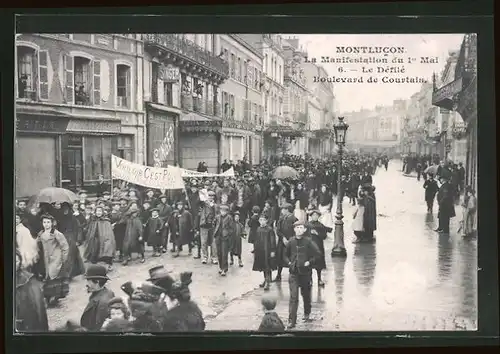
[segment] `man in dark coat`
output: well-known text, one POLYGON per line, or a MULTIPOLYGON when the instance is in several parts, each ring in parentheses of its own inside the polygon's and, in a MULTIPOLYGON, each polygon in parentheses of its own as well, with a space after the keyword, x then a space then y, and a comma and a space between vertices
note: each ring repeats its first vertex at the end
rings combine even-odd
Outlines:
POLYGON ((217 248, 217 252, 219 264, 219 274, 222 276, 226 276, 228 269, 228 258, 231 244, 231 240, 235 231, 234 222, 233 218, 229 213, 229 207, 226 205, 220 205, 220 214, 216 216, 215 220, 215 224, 213 232, 214 237, 217 248))
POLYGON ((96 188, 97 197, 99 198, 103 197, 105 191, 108 191, 109 193, 109 185, 104 181, 104 177, 101 173, 98 177, 99 180, 97 185, 96 188))
POLYGON ((439 187, 432 174, 429 174, 427 180, 425 181, 423 186, 425 190, 425 200, 427 205, 427 209, 428 213, 432 213, 435 196, 439 189, 439 187))
POLYGON ((108 316, 109 312, 108 304, 110 300, 114 298, 115 296, 113 292, 105 287, 106 282, 110 279, 106 276, 107 271, 105 267, 100 265, 90 265, 87 270, 85 276, 87 280, 87 292, 91 293, 89 300, 89 302, 83 312, 80 322, 81 326, 90 331, 99 331, 108 316))
POLYGON ((175 239, 176 253, 173 257, 178 257, 184 245, 188 245, 189 255, 193 254, 192 253, 192 247, 194 227, 193 218, 191 213, 185 209, 184 201, 183 203, 182 201, 177 203, 177 211, 176 218, 177 222, 175 226, 176 226, 177 234, 175 239))
POLYGON ((151 215, 146 224, 144 232, 145 238, 149 246, 153 247, 153 257, 158 257, 161 255, 162 245, 162 232, 165 224, 163 220, 159 216, 159 209, 157 208, 150 209, 151 215))
POLYGON ((215 218, 215 208, 214 201, 215 193, 212 191, 208 191, 208 200, 202 203, 200 214, 199 223, 199 229, 201 245, 202 263, 205 264, 208 262, 209 253, 208 250, 210 246, 210 256, 213 264, 218 263, 217 258, 217 252, 215 242, 214 242, 212 229, 213 229, 215 218))
POLYGON ((326 269, 326 265, 324 244, 324 240, 327 238, 327 234, 333 230, 332 228, 326 226, 319 222, 319 218, 321 215, 320 211, 316 210, 311 210, 313 211, 309 212, 311 219, 307 225, 311 238, 315 243, 320 251, 321 255, 315 262, 314 267, 317 273, 318 285, 319 287, 323 287, 326 285, 322 280, 321 274, 322 270, 326 269))
POLYGON ((284 253, 287 264, 289 268, 289 281, 290 295, 289 308, 288 329, 295 328, 297 318, 299 288, 302 296, 304 307, 304 321, 310 321, 311 303, 312 273, 312 268, 315 262, 321 255, 320 251, 310 237, 303 237, 306 231, 306 227, 302 221, 295 221, 294 226, 295 236, 291 238, 287 245, 284 253))
POLYGON ((200 212, 201 204, 200 196, 197 182, 194 179, 192 182, 191 188, 188 192, 189 203, 190 207, 190 212, 192 216, 193 220, 193 230, 195 230, 194 238, 194 242, 197 246, 197 252, 194 258, 197 259, 201 258, 201 244, 198 231, 199 229, 199 216, 200 212))
POLYGON ((371 242, 375 240, 374 236, 374 232, 377 228, 376 221, 377 215, 376 206, 375 187, 369 184, 362 187, 365 192, 364 194, 363 201, 365 208, 363 217, 364 237, 363 241, 367 242, 371 242))
POLYGON ((453 192, 449 182, 450 175, 443 175, 439 177, 441 185, 438 192, 437 197, 439 208, 438 214, 439 226, 435 231, 444 233, 449 234, 449 228, 450 218, 455 217, 454 200, 453 192))
POLYGON ((288 266, 284 258, 284 251, 287 244, 289 240, 293 237, 294 233, 294 229, 293 225, 297 218, 293 214, 294 207, 290 203, 286 203, 282 205, 281 213, 282 213, 277 223, 276 230, 277 235, 278 239, 277 246, 277 263, 278 269, 276 277, 274 281, 277 282, 281 281, 282 268, 288 266))
POLYGON ((16 321, 15 330, 21 332, 44 332, 48 331, 48 322, 46 309, 43 292, 43 284, 31 273, 22 268, 22 258, 19 252, 16 250, 16 287, 15 300, 16 304, 15 311, 15 319, 16 321))

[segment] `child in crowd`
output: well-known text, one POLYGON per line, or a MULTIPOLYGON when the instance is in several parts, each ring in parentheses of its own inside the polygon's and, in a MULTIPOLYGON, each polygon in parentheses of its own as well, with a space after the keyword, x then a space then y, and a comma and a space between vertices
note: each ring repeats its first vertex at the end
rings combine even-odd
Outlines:
POLYGON ((261 301, 265 313, 263 317, 260 325, 258 329, 259 332, 285 332, 285 326, 279 316, 275 311, 275 309, 277 302, 275 298, 270 296, 264 296, 261 301))
POLYGON ((245 230, 243 226, 240 221, 240 214, 237 210, 234 214, 234 232, 232 236, 231 248, 230 255, 230 265, 234 265, 234 256, 238 256, 239 267, 243 267, 241 256, 242 250, 242 238, 245 238, 245 230))

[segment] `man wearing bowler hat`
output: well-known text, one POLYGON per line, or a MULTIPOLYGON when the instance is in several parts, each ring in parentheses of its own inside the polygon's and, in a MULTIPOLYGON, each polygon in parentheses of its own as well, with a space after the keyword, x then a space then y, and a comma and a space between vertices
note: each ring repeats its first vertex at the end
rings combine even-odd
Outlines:
POLYGON ((87 282, 86 287, 88 293, 91 293, 89 300, 89 302, 84 310, 79 324, 88 331, 99 331, 108 316, 108 304, 111 299, 115 297, 114 293, 105 287, 106 282, 110 279, 107 276, 107 269, 101 265, 90 265, 87 269, 85 276, 87 282))
POLYGON ((148 281, 166 290, 170 289, 171 285, 173 284, 174 280, 172 277, 170 272, 165 269, 163 265, 159 265, 149 269, 149 278, 145 281, 148 281))
POLYGON ((450 184, 451 174, 443 172, 439 177, 439 180, 441 184, 437 194, 437 200, 439 207, 438 214, 439 226, 435 231, 440 233, 449 234, 450 222, 450 218, 455 217, 454 201, 454 197, 452 189, 450 184))

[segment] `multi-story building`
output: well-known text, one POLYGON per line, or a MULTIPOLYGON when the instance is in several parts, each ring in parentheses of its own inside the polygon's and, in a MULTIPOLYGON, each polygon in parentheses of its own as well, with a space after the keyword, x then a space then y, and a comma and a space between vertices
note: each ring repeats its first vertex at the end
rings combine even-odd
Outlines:
POLYGON ((265 128, 262 133, 263 139, 263 153, 267 158, 275 155, 279 152, 287 152, 290 140, 296 137, 296 131, 285 122, 283 115, 283 104, 285 92, 284 81, 284 61, 283 40, 281 36, 277 34, 239 34, 238 36, 262 53, 263 60, 262 75, 260 84, 262 87, 262 98, 264 110, 263 115, 265 128))
MULTIPOLYGON (((310 101, 313 96, 313 102, 317 97, 320 108, 320 120, 318 129, 311 129, 311 133, 309 136, 309 153, 314 156, 318 157, 322 157, 333 152, 333 137, 332 132, 334 121, 334 96, 332 83, 326 82, 315 82, 314 77, 324 77, 329 76, 324 68, 313 63, 304 62, 300 65, 303 68, 306 79, 310 101)), ((312 102, 308 107, 314 106, 316 103, 312 102)))
POLYGON ((196 169, 199 162, 206 161, 210 172, 218 171, 221 163, 223 147, 222 93, 219 86, 229 77, 229 66, 222 53, 219 36, 212 34, 148 34, 143 36, 146 55, 144 70, 144 98, 147 110, 148 142, 148 164, 162 166, 175 163, 186 169, 196 169))
MULTIPOLYGON (((451 129, 453 139, 459 140, 466 139, 466 161, 465 165, 466 171, 466 183, 470 185, 477 191, 477 34, 466 34, 462 42, 457 58, 448 60, 447 64, 443 73, 443 83, 437 83, 436 79, 433 87, 432 104, 447 111, 455 111, 460 115, 462 122, 453 126, 452 120, 452 127, 446 126, 446 137, 451 129)), ((452 144, 445 144, 445 152, 447 156, 452 150, 452 144)), ((452 119, 446 119, 444 121, 449 123, 452 119)))
POLYGON ((289 38, 283 41, 283 45, 285 60, 284 80, 285 94, 283 104, 283 115, 286 123, 291 123, 295 129, 302 132, 302 136, 297 135, 290 145, 290 153, 296 155, 304 155, 309 151, 308 146, 308 139, 305 132, 309 130, 308 121, 308 114, 309 94, 304 70, 301 68, 301 64, 307 56, 306 52, 300 48, 299 38, 289 38))
POLYGON ((251 163, 260 163, 261 153, 261 132, 263 125, 263 116, 264 110, 262 104, 262 87, 261 83, 263 59, 262 53, 236 34, 218 35, 220 39, 221 51, 225 60, 229 62, 230 76, 221 86, 223 114, 223 145, 222 158, 235 161, 245 159, 251 163))
POLYGON ((111 177, 111 155, 114 154, 138 163, 145 163, 145 142, 142 83, 143 53, 143 44, 139 35, 91 34, 18 34, 16 38, 16 132, 15 155, 16 197, 29 196, 48 186, 56 186, 75 190, 83 188, 92 193, 100 174, 109 181, 111 177))

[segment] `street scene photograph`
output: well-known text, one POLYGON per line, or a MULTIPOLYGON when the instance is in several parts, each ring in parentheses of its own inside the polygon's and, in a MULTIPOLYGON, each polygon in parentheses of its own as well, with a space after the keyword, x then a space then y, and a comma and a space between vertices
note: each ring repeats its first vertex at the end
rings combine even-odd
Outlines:
POLYGON ((306 331, 477 331, 477 239, 477 35, 473 33, 378 34, 124 33, 17 33, 15 39, 15 218, 14 333, 155 333, 218 331, 249 331, 273 334, 306 331))

